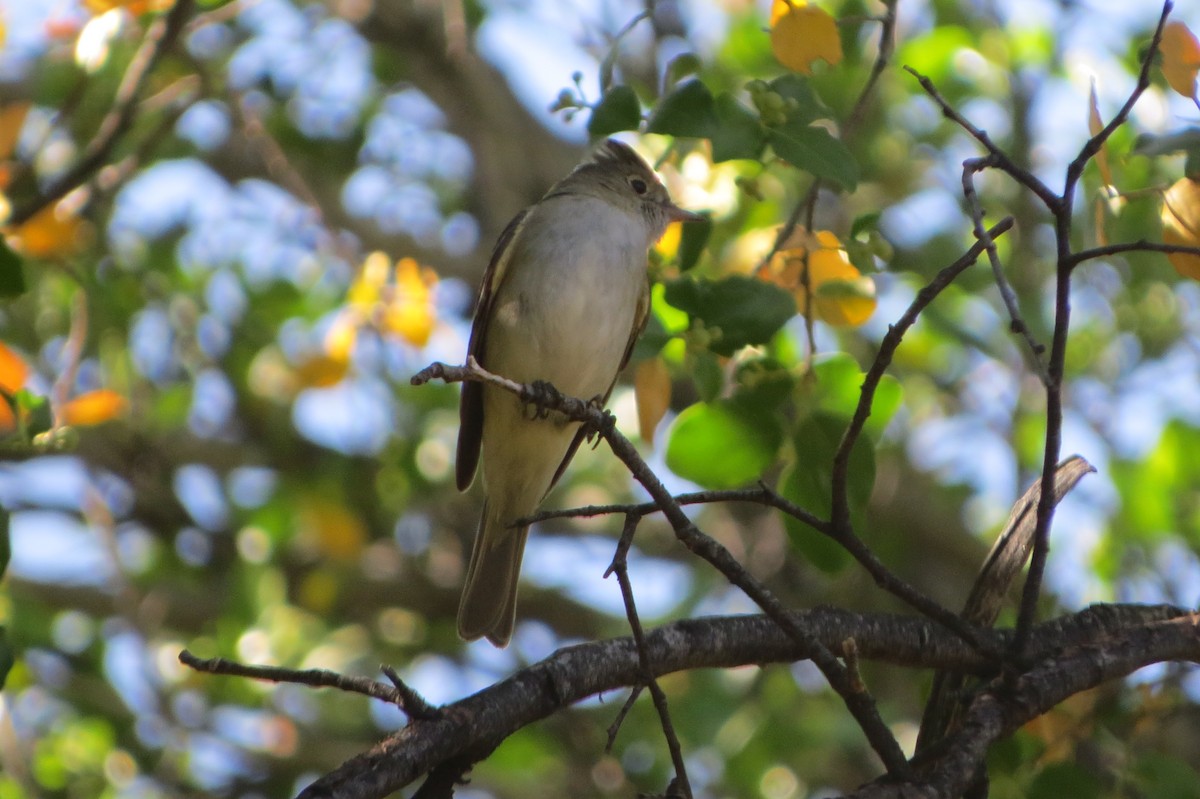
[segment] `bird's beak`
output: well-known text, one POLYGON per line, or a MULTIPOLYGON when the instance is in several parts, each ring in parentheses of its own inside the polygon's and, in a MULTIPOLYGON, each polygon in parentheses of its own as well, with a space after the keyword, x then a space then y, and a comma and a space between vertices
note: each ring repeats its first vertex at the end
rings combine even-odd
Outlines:
POLYGON ((705 221, 708 218, 698 213, 688 211, 680 207, 669 201, 664 204, 664 209, 667 213, 668 219, 672 221, 689 222, 705 221))

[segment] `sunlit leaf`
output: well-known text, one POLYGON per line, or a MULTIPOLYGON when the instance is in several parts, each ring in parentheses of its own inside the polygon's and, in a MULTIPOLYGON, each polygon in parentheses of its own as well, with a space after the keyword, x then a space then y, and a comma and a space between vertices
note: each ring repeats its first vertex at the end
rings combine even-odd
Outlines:
POLYGON ((68 401, 61 410, 63 422, 70 426, 86 426, 97 425, 112 420, 123 414, 127 407, 127 400, 117 392, 107 389, 101 389, 82 394, 68 401))
POLYGON ((634 383, 639 425, 639 435, 644 441, 652 442, 655 430, 670 406, 671 390, 670 373, 664 360, 660 357, 654 357, 637 363, 634 375, 634 383))
POLYGON ((811 308, 816 317, 829 324, 840 327, 853 327, 863 324, 873 313, 877 305, 873 281, 859 272, 851 263, 838 238, 829 231, 818 231, 814 237, 802 229, 798 229, 773 257, 762 277, 795 293, 797 309, 802 313, 809 312, 808 287, 813 291, 811 308), (805 267, 809 272, 806 286, 805 267))
POLYGON ((295 370, 295 380, 299 387, 306 388, 321 388, 333 386, 345 378, 349 370, 349 362, 339 357, 334 357, 328 354, 323 353, 313 355, 303 360, 295 370))
POLYGON ((776 421, 771 417, 751 412, 731 401, 719 401, 712 403, 697 403, 684 410, 671 426, 665 458, 668 467, 678 475, 709 489, 725 489, 740 486, 760 477, 764 470, 774 462, 781 442, 781 432, 776 421))
POLYGON ((412 345, 422 347, 427 343, 436 322, 436 311, 433 303, 432 288, 437 282, 436 274, 430 269, 422 269, 413 258, 401 258, 396 265, 396 294, 388 305, 384 319, 384 329, 398 335, 412 345))
POLYGON ((72 255, 80 249, 83 243, 84 222, 63 201, 57 204, 46 206, 12 232, 18 250, 29 257, 41 259, 53 259, 72 255))
POLYGON ((0 108, 0 161, 10 158, 14 151, 31 104, 23 101, 6 104, 0 108))
MULTIPOLYGON (((1195 247, 1200 247, 1200 182, 1184 176, 1164 193, 1161 215, 1164 243, 1195 247)), ((1181 276, 1200 280, 1200 256, 1186 253, 1168 253, 1167 258, 1181 276)))
POLYGON ((30 368, 24 360, 6 345, 0 342, 0 390, 12 397, 23 388, 30 373, 30 368))
POLYGON ((1195 96, 1197 72, 1200 68, 1200 42, 1184 22, 1172 21, 1164 29, 1161 44, 1162 62, 1161 66, 1165 78, 1172 89, 1183 96, 1191 98, 1195 96))
MULTIPOLYGON (((1090 91, 1088 124, 1090 135, 1094 137, 1103 130, 1104 124, 1100 116, 1095 82, 1093 80, 1090 91)), ((1107 142, 1100 147, 1096 155, 1096 161, 1104 185, 1109 186, 1113 185, 1113 179, 1108 159, 1107 142)))
POLYGON ((776 0, 772 13, 770 38, 773 53, 780 63, 791 70, 805 74, 811 74, 812 64, 819 59, 831 65, 837 65, 842 59, 842 48, 836 22, 832 16, 817 6, 807 4, 802 0, 776 0))

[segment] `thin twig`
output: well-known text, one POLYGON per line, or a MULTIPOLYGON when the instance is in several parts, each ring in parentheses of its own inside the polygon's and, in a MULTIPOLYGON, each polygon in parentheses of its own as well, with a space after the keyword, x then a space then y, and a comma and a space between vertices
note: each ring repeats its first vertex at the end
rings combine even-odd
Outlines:
POLYGON ((366 677, 354 677, 323 669, 298 670, 280 667, 247 665, 223 658, 212 658, 202 659, 185 649, 178 656, 181 662, 197 671, 218 675, 237 676, 280 683, 300 684, 316 687, 329 687, 360 694, 394 704, 414 718, 437 718, 439 711, 406 686, 402 689, 394 685, 390 686, 366 677))
POLYGON ((1048 374, 1041 358, 1047 347, 1034 339, 1028 325, 1023 319, 1016 294, 1007 279, 994 241, 984 227, 983 220, 984 213, 974 185, 974 175, 998 164, 993 156, 968 159, 963 163, 962 183, 963 192, 972 221, 975 237, 986 244, 986 250, 994 279, 1010 318, 1010 331, 1023 337, 1029 350, 1033 366, 1045 386, 1048 382, 1048 374))
POLYGON ((914 76, 922 87, 940 108, 944 116, 954 122, 982 145, 990 155, 996 159, 996 166, 1012 177, 1039 197, 1047 207, 1056 208, 1060 203, 1060 198, 1032 173, 1016 164, 1009 155, 994 142, 990 138, 986 132, 976 127, 955 109, 950 104, 940 93, 929 78, 907 65, 903 68, 914 76))
POLYGON ((96 134, 87 144, 80 159, 57 179, 52 181, 32 200, 14 209, 8 223, 15 227, 28 220, 39 211, 58 200, 82 184, 103 165, 118 141, 131 127, 137 108, 137 101, 146 80, 166 50, 173 45, 193 8, 194 0, 177 0, 171 10, 153 22, 140 47, 131 60, 116 91, 112 106, 100 123, 96 134))
MULTIPOLYGON (((926 307, 966 269, 972 265, 986 249, 988 243, 980 239, 957 260, 943 269, 919 292, 903 315, 889 329, 882 341, 878 352, 864 378, 855 412, 835 455, 832 474, 832 523, 835 528, 849 528, 848 480, 850 453, 861 434, 870 415, 875 393, 905 334, 926 307)), ((1012 228, 1013 219, 1007 216, 987 231, 988 240, 992 241, 1012 228)))
POLYGON ((679 740, 671 720, 666 696, 655 678, 647 648, 645 636, 637 610, 627 566, 627 555, 641 517, 631 513, 626 518, 622 535, 613 560, 606 574, 615 574, 620 588, 630 627, 636 646, 646 685, 651 694, 670 753, 675 773, 674 787, 688 799, 692 799, 692 792, 679 740))
POLYGON ((1067 260, 1072 269, 1085 261, 1131 252, 1158 252, 1168 254, 1186 254, 1200 257, 1200 247, 1194 246, 1170 244, 1161 242, 1153 242, 1144 239, 1133 242, 1129 242, 1110 244, 1073 252, 1067 260))
POLYGON ((1151 43, 1146 52, 1137 84, 1120 110, 1102 130, 1088 140, 1068 167, 1063 194, 1057 203, 1046 203, 1054 215, 1057 257, 1054 329, 1048 368, 1046 426, 1042 471, 1042 492, 1037 510, 1037 522, 1030 564, 1022 595, 1012 650, 1017 659, 1022 658, 1036 614, 1049 547, 1049 532, 1055 510, 1053 491, 1057 464, 1060 458, 1063 416, 1062 387, 1070 322, 1070 294, 1072 270, 1077 261, 1073 260, 1070 240, 1075 189, 1086 165, 1112 133, 1125 122, 1134 105, 1149 85, 1151 67, 1159 48, 1167 19, 1173 6, 1171 0, 1166 0, 1151 43))

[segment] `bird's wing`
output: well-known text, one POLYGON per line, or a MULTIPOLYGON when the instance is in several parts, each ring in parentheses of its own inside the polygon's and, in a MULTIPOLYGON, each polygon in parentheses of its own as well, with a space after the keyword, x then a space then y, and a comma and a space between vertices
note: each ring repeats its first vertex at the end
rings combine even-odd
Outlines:
MULTIPOLYGON (((467 355, 475 357, 481 366, 486 366, 486 336, 495 296, 508 271, 515 243, 530 210, 526 208, 513 218, 498 238, 482 282, 469 341, 467 355)), ((483 385, 475 381, 465 381, 463 385, 460 402, 460 424, 456 460, 456 480, 459 490, 465 490, 473 480, 479 459, 484 418, 483 385)))
MULTIPOLYGON (((648 279, 638 299, 633 324, 624 354, 617 371, 603 397, 603 403, 606 404, 616 382, 619 373, 628 363, 637 340, 644 330, 648 322, 650 306, 650 288, 648 279)), ((547 494, 562 476, 579 447, 589 432, 586 427, 581 426, 574 437, 547 490, 547 494)), ((580 398, 586 400, 591 398, 580 398)))

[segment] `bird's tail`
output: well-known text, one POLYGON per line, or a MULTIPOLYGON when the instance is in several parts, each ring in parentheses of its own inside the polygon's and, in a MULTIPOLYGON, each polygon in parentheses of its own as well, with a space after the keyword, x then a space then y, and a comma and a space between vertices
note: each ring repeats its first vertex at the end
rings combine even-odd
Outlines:
POLYGON ((464 640, 473 640, 485 635, 497 647, 506 647, 514 629, 517 589, 522 559, 529 526, 510 528, 506 526, 507 520, 501 519, 491 512, 492 503, 486 503, 474 542, 457 618, 458 633, 464 640))

